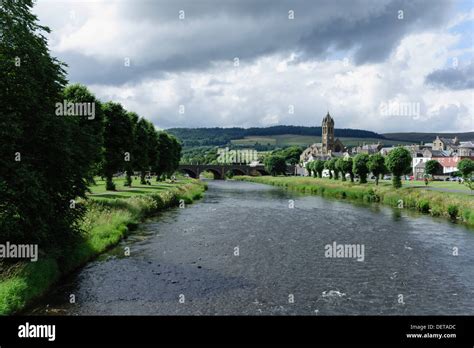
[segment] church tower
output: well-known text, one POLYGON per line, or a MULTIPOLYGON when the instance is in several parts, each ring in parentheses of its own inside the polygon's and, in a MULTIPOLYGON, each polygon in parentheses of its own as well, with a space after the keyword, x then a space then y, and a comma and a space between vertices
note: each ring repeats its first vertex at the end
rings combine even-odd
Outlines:
POLYGON ((322 153, 325 155, 329 154, 334 151, 334 119, 330 116, 329 111, 326 116, 323 118, 322 125, 322 153))

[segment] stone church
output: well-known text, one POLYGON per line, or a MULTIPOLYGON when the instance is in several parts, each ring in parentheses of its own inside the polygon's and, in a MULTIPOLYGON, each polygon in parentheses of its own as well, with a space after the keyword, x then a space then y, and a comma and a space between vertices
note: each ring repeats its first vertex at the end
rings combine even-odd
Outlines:
POLYGON ((322 125, 322 142, 313 144, 309 147, 303 151, 300 157, 300 161, 304 164, 307 162, 319 159, 326 160, 335 157, 340 157, 344 156, 347 150, 340 140, 334 137, 334 126, 335 122, 328 112, 326 116, 323 118, 322 125))

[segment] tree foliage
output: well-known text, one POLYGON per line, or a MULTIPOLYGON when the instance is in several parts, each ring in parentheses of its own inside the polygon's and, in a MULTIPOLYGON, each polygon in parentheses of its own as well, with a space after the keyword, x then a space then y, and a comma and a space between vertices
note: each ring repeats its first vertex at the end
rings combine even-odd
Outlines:
POLYGON ((46 38, 49 29, 38 24, 38 19, 32 12, 33 0, 2 0, 0 6, 0 156, 0 245, 7 241, 17 244, 38 244, 41 249, 60 254, 61 249, 71 245, 75 238, 80 236, 79 224, 84 212, 83 204, 76 203, 77 198, 87 198, 88 185, 93 181, 94 175, 100 174, 107 177, 107 188, 114 189, 112 177, 121 171, 146 170, 155 165, 159 170, 166 165, 165 173, 169 173, 177 168, 181 147, 174 137, 168 136, 170 140, 168 163, 158 163, 160 147, 158 136, 152 124, 127 111, 119 104, 110 102, 103 105, 85 86, 77 84, 68 87, 63 64, 49 54, 46 38))
POLYGON ((353 160, 353 170, 354 174, 359 175, 360 179, 360 183, 367 183, 367 175, 369 171, 368 166, 369 159, 369 155, 368 154, 360 153, 355 156, 353 160))
POLYGON ((376 185, 378 185, 379 179, 379 177, 387 173, 387 169, 385 165, 385 159, 380 153, 376 153, 376 154, 371 155, 367 164, 369 170, 375 177, 375 181, 376 185))
MULTIPOLYGON (((438 174, 442 171, 442 167, 440 163, 438 161, 434 160, 430 160, 425 163, 425 175, 430 176, 432 177, 433 175, 438 174)), ((427 177, 425 181, 427 185, 428 183, 427 177)))
POLYGON ((82 207, 70 208, 77 197, 84 197, 87 190, 87 181, 96 155, 85 142, 90 134, 94 133, 90 128, 81 127, 82 120, 75 118, 55 114, 56 103, 62 103, 65 97, 63 91, 66 81, 62 63, 50 56, 45 36, 49 29, 38 24, 38 18, 31 12, 32 0, 22 1, 3 1, 0 7, 0 145, 0 243, 7 241, 14 243, 33 243, 52 250, 56 247, 67 244, 78 233, 77 222, 82 215, 82 207), (87 154, 94 154, 90 158, 83 153, 85 145, 87 154))
POLYGON ((387 168, 392 174, 393 185, 396 189, 401 187, 401 179, 400 177, 410 171, 411 169, 412 158, 410 152, 406 149, 402 147, 398 147, 391 151, 386 158, 386 164, 387 168))
POLYGON ((321 160, 318 160, 314 161, 314 169, 317 174, 319 178, 322 178, 322 173, 325 167, 325 161, 321 160))
POLYGON ((474 187, 473 173, 474 175, 474 161, 470 159, 467 158, 460 160, 457 167, 463 177, 465 185, 469 187, 472 191, 474 187))
POLYGON ((266 171, 270 173, 273 177, 274 176, 287 173, 286 172, 286 162, 284 157, 280 155, 270 155, 265 158, 264 163, 266 171))
POLYGON ((288 164, 295 165, 300 162, 300 156, 303 150, 301 147, 297 146, 290 146, 283 149, 273 151, 272 154, 275 155, 280 155, 285 158, 285 160, 288 164))

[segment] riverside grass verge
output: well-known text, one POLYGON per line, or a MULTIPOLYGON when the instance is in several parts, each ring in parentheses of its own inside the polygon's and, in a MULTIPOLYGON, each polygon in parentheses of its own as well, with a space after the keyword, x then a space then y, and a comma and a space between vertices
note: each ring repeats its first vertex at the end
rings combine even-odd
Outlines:
POLYGON ((121 239, 138 226, 140 222, 158 212, 167 208, 178 205, 182 199, 187 205, 202 197, 207 187, 205 183, 192 179, 180 179, 177 183, 155 182, 150 185, 141 185, 135 180, 131 188, 125 188, 123 179, 113 180, 117 185, 117 191, 109 192, 105 191, 105 183, 99 179, 92 188, 87 200, 77 202, 86 208, 86 213, 80 224, 83 232, 77 242, 59 255, 40 255, 38 262, 21 262, 8 266, 0 264, 0 315, 14 314, 20 311, 37 298, 46 293, 59 278, 82 266, 89 261, 117 244, 121 239))
POLYGON ((274 185, 301 192, 342 199, 370 202, 379 202, 393 207, 404 208, 418 211, 422 213, 437 216, 445 217, 451 220, 463 223, 474 228, 474 196, 463 193, 456 193, 426 190, 422 188, 406 187, 395 189, 388 183, 381 183, 377 186, 373 183, 361 184, 348 181, 344 182, 340 180, 324 179, 309 177, 280 177, 262 176, 258 177, 242 176, 237 176, 232 179, 274 185))

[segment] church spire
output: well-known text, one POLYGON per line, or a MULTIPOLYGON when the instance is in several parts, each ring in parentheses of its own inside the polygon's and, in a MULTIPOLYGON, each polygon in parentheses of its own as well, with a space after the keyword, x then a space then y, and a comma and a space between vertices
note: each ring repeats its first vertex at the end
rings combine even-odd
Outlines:
POLYGON ((330 116, 329 111, 328 111, 326 116, 323 118, 322 125, 322 150, 323 154, 330 154, 334 149, 334 119, 330 116))

